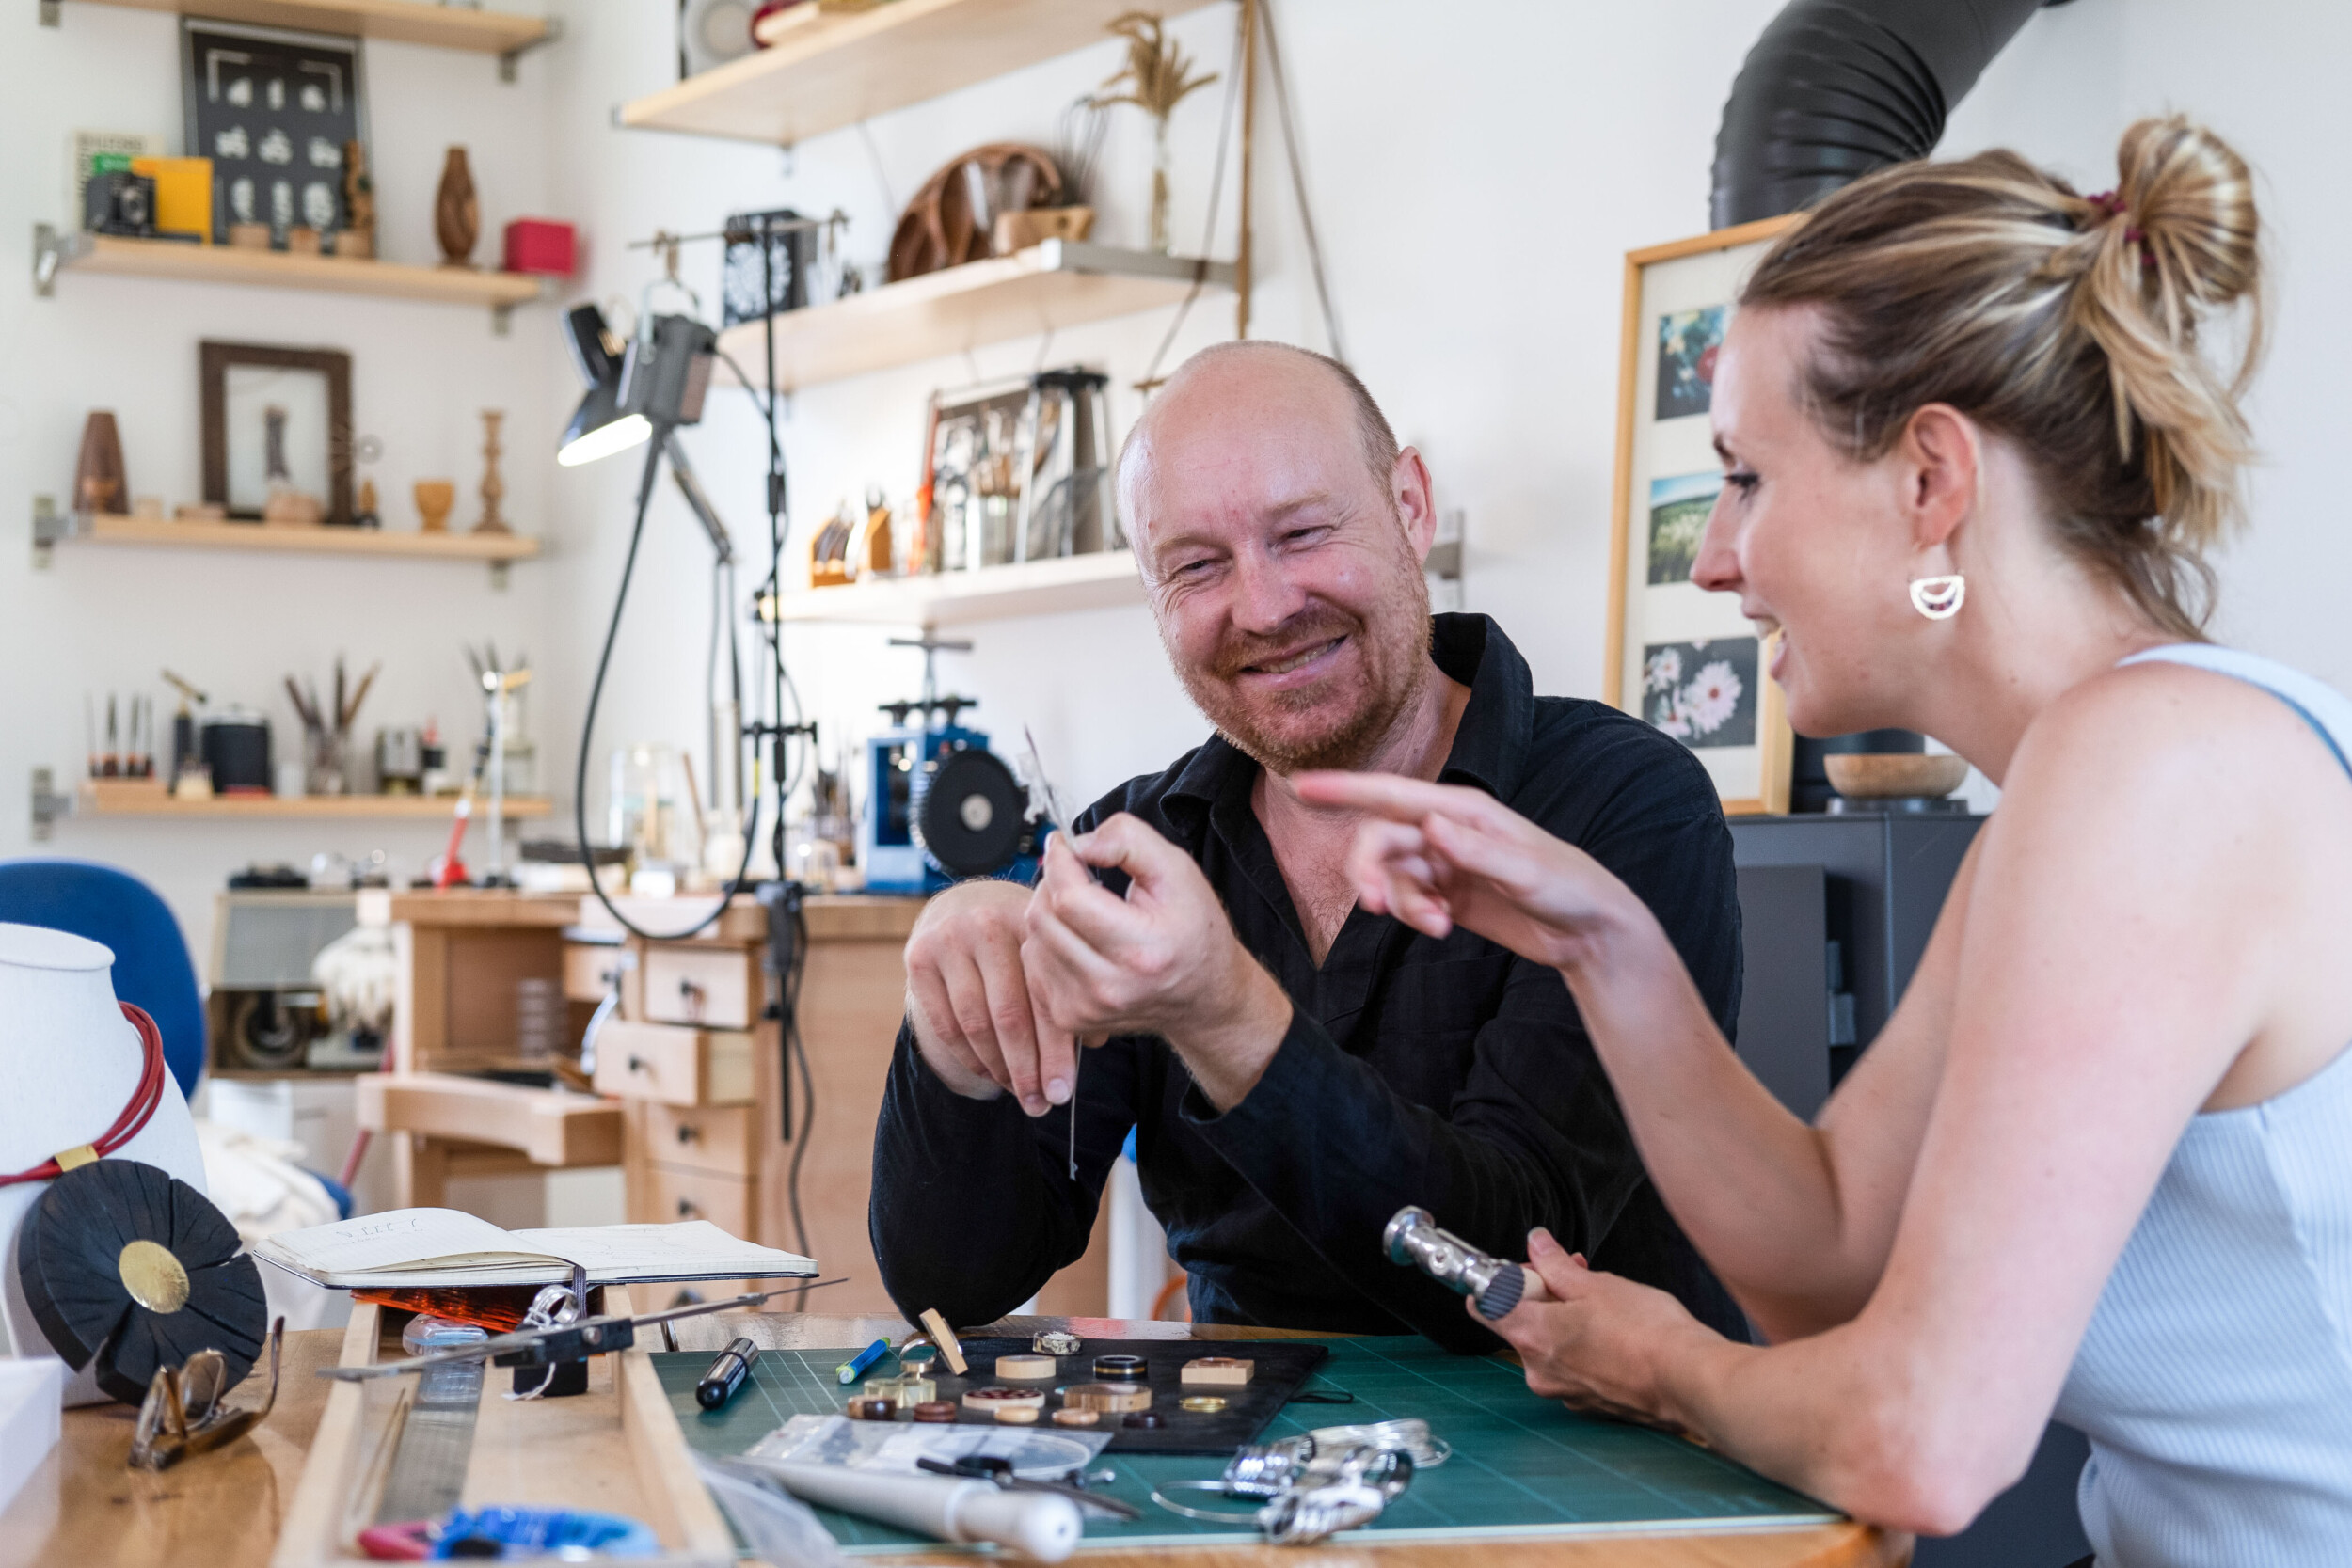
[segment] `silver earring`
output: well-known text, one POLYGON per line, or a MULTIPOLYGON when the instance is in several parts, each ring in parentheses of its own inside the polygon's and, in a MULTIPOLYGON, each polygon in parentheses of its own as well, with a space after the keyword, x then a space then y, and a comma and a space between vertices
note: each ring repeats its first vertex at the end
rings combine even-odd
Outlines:
POLYGON ((1913 579, 1908 586, 1914 607, 1923 617, 1935 621, 1948 620, 1959 611, 1965 599, 1965 578, 1961 573, 1913 579))

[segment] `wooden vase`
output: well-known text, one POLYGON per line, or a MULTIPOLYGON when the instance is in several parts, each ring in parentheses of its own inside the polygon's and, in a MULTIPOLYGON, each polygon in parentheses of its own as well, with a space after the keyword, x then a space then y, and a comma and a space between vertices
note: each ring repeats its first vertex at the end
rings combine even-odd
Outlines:
POLYGON ((472 270, 471 254, 478 241, 480 225, 479 201, 470 173, 467 151, 463 146, 453 146, 448 150, 435 204, 436 237, 443 252, 445 267, 472 270))
POLYGON ((81 512, 119 514, 129 509, 129 490, 117 421, 113 412, 100 409, 87 416, 76 467, 73 508, 81 512))

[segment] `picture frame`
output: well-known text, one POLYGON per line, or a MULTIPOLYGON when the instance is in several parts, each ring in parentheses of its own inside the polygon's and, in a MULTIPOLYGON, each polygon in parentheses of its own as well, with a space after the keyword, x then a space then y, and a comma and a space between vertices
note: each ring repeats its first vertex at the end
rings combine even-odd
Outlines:
POLYGON ((342 351, 206 341, 199 342, 199 385, 203 499, 225 508, 230 518, 256 521, 299 520, 348 526, 353 515, 351 356, 342 351), (316 517, 285 515, 270 515, 273 499, 289 494, 314 499, 316 517))
POLYGON ((181 30, 184 145, 189 155, 210 158, 213 165, 213 244, 230 244, 234 226, 266 226, 271 249, 286 250, 295 230, 308 235, 308 248, 331 255, 351 216, 345 165, 347 147, 369 144, 361 39, 183 16, 181 30))
POLYGON ((1708 769, 1727 816, 1787 813, 1794 746, 1784 693, 1769 674, 1769 650, 1730 595, 1705 593, 1688 580, 1698 540, 1722 482, 1708 420, 1714 356, 1731 316, 1740 277, 1774 239, 1801 219, 1793 214, 1629 252, 1626 261, 1605 678, 1606 700, 1682 739, 1708 769))

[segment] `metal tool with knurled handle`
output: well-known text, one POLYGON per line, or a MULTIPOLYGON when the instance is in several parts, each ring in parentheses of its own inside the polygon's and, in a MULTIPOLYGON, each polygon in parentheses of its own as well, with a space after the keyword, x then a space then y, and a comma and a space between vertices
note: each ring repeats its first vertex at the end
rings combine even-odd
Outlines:
POLYGON ((1522 1301, 1550 1301, 1539 1275, 1521 1265, 1496 1259, 1437 1226, 1434 1216, 1424 1209, 1411 1205, 1398 1212, 1384 1228, 1383 1244, 1391 1262, 1417 1267, 1442 1284, 1472 1298, 1481 1316, 1490 1321, 1501 1320, 1522 1301))

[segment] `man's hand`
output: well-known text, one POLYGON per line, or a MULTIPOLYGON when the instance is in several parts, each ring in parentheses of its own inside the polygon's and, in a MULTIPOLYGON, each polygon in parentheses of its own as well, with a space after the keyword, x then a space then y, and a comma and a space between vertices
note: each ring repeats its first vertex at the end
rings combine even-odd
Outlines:
POLYGON ((1009 1089, 1032 1117, 1070 1098, 1075 1053, 1071 1034, 1041 1024, 1033 1006, 1021 953, 1024 916, 1034 895, 1017 884, 985 879, 946 889, 929 902, 910 936, 904 955, 909 982, 909 1013, 919 1051, 931 1069, 954 1093, 983 1101, 1009 1089))
POLYGON ((1122 812, 1086 835, 1057 834, 1049 840, 1042 876, 1026 911, 1021 954, 1040 1016, 1063 1035, 1158 1034, 1174 1047, 1218 1110, 1232 1109, 1253 1088, 1288 1028, 1292 1004, 1279 984, 1240 944, 1218 897, 1191 858, 1136 817, 1122 812), (1131 880, 1124 900, 1090 879, 1087 866, 1122 869, 1131 880))

